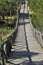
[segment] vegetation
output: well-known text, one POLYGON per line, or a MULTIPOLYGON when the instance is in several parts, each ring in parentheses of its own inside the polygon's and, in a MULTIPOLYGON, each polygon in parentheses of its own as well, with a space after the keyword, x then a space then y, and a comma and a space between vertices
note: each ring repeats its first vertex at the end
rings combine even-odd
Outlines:
POLYGON ((16 24, 17 14, 17 0, 0 0, 0 39, 9 34, 14 30, 16 24))
POLYGON ((30 8, 33 12, 33 15, 31 16, 32 22, 35 28, 39 31, 43 32, 43 0, 28 0, 28 4, 30 8))

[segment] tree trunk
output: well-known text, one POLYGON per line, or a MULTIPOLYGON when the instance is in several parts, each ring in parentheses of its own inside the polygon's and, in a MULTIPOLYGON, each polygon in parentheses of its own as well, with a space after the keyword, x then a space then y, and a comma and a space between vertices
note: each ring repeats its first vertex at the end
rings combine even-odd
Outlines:
POLYGON ((5 19, 4 16, 5 15, 2 15, 3 21, 5 19))
POLYGON ((10 15, 12 21, 12 13, 10 9, 10 15))

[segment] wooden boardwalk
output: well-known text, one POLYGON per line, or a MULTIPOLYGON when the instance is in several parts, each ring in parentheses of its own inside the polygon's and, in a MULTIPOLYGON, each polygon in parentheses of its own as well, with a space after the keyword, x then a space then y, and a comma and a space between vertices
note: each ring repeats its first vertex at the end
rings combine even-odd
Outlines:
MULTIPOLYGON (((14 45, 13 44, 12 49, 9 60, 7 61, 9 61, 9 65, 43 65, 43 51, 38 43, 33 36, 32 33, 30 25, 29 17, 28 19, 27 16, 26 18, 22 17, 24 18, 20 17, 19 22, 18 31, 16 39, 14 45)), ((24 7, 24 3, 21 7, 21 9, 20 13, 25 14, 25 17, 26 15, 27 12, 28 14, 27 9, 27 2, 25 5, 25 9, 24 7)))

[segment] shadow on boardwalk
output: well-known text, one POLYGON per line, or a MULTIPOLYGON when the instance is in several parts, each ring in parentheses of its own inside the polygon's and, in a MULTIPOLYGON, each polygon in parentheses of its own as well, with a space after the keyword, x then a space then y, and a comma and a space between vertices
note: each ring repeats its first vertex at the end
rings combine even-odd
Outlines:
POLYGON ((19 16, 21 19, 25 18, 23 19, 28 19, 29 18, 29 14, 27 13, 20 13, 19 16))
POLYGON ((11 59, 13 59, 8 62, 14 65, 16 65, 16 64, 12 63, 11 61, 15 60, 16 59, 24 58, 28 57, 29 59, 28 63, 27 60, 19 64, 17 64, 18 65, 22 64, 23 65, 43 65, 43 61, 40 61, 32 62, 31 57, 39 54, 39 53, 32 52, 20 51, 12 51, 10 58, 11 59))
MULTIPOLYGON (((26 50, 28 51, 12 51, 10 55, 10 58, 8 59, 12 59, 8 62, 11 63, 13 65, 43 65, 43 60, 41 61, 35 61, 37 62, 32 61, 31 57, 35 56, 36 55, 40 54, 41 53, 34 52, 30 52, 28 45, 28 43, 27 39, 25 26, 27 23, 24 22, 20 24, 21 26, 21 24, 24 25, 24 30, 25 34, 24 32, 26 44, 26 50), (15 60, 16 59, 27 58, 28 56, 29 60, 29 61, 26 60, 20 63, 16 64, 12 63, 11 61, 15 60)), ((17 41, 15 42, 20 43, 20 41, 17 41)), ((22 20, 24 21, 24 19, 22 20)))

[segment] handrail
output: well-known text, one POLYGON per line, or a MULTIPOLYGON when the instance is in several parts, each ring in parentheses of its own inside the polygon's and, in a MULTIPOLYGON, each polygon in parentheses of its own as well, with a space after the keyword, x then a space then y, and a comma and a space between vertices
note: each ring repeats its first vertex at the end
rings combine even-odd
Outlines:
MULTIPOLYGON (((5 59, 7 63, 8 56, 9 58, 9 54, 11 51, 12 46, 14 43, 17 35, 18 27, 18 21, 17 19, 16 26, 13 32, 11 32, 11 34, 6 37, 4 42, 3 43, 2 45, 1 43, 1 56, 3 59, 4 60, 5 59), (3 51, 4 51, 4 52, 3 53, 3 51)), ((4 62, 4 61, 3 60, 3 62, 4 62)))
POLYGON ((33 36, 35 37, 38 42, 39 44, 40 42, 40 45, 43 49, 43 33, 40 32, 35 29, 32 23, 30 18, 29 18, 32 31, 33 36))

